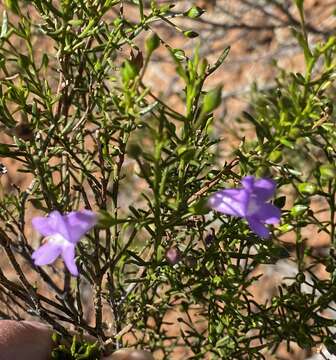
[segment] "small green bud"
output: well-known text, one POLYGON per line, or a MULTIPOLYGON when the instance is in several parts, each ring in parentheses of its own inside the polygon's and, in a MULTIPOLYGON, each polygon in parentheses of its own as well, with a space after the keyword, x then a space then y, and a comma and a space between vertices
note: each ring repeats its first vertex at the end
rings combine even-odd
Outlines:
POLYGON ((221 96, 222 88, 223 87, 219 86, 212 90, 207 93, 204 97, 202 111, 202 113, 206 113, 205 114, 213 112, 220 104, 221 102, 221 96))
POLYGON ((207 177, 208 180, 213 180, 217 175, 218 177, 219 170, 212 170, 208 172, 207 177))
POLYGON ((160 14, 163 15, 165 14, 172 9, 175 5, 176 4, 167 4, 169 5, 164 5, 160 6, 159 11, 160 14))
POLYGON ((121 70, 123 81, 127 83, 128 82, 136 77, 138 73, 138 71, 135 65, 128 60, 126 60, 123 65, 121 70))
POLYGON ((188 30, 183 32, 184 36, 186 36, 188 38, 194 38, 199 36, 199 34, 198 33, 191 30, 188 30))
POLYGON ((194 19, 200 17, 205 11, 201 8, 197 6, 193 6, 187 11, 183 14, 183 15, 194 19))
POLYGON ((331 179, 335 177, 336 175, 336 169, 334 165, 329 164, 325 164, 320 166, 319 170, 321 177, 328 179, 331 179))
POLYGON ((298 204, 296 205, 292 208, 290 212, 292 216, 297 217, 298 217, 304 214, 308 208, 308 206, 306 205, 298 204))
POLYGON ((146 46, 146 50, 149 56, 150 55, 160 46, 160 40, 159 36, 155 33, 152 34, 152 35, 148 37, 145 44, 146 46))
POLYGON ((172 52, 174 56, 177 59, 175 60, 182 61, 186 59, 186 57, 185 52, 181 49, 172 49, 172 52))
POLYGON ((298 185, 298 189, 300 193, 305 194, 311 195, 317 192, 317 188, 315 184, 307 183, 302 183, 298 185))
POLYGON ((271 162, 278 163, 282 160, 282 151, 278 150, 273 150, 270 154, 268 158, 271 162))

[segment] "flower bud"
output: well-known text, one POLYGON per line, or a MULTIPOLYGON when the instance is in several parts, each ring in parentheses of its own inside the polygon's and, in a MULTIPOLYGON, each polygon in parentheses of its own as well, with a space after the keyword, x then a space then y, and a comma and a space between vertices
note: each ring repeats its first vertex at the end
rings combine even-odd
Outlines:
POLYGON ((193 19, 200 17, 205 11, 201 8, 197 6, 193 6, 188 10, 187 10, 183 15, 193 19))
POLYGON ((330 164, 325 164, 320 166, 319 171, 322 177, 326 179, 331 179, 335 177, 336 175, 336 169, 334 165, 330 164))
POLYGON ((300 193, 305 194, 311 195, 315 194, 317 190, 317 186, 316 185, 311 183, 306 183, 306 182, 298 185, 298 189, 300 193))
POLYGON ((198 33, 191 30, 188 30, 183 32, 184 36, 188 37, 189 38, 194 38, 199 36, 199 34, 198 33))
POLYGON ((276 163, 280 162, 282 159, 282 151, 278 150, 274 150, 269 154, 268 159, 273 162, 276 163))
POLYGON ((292 216, 296 217, 300 217, 302 215, 308 210, 308 205, 298 204, 292 207, 290 212, 292 216))
POLYGON ((121 72, 122 76, 124 82, 127 83, 132 80, 137 76, 138 72, 138 70, 134 64, 128 60, 126 60, 123 65, 122 68, 121 72))
POLYGON ((181 261, 181 254, 180 250, 176 247, 170 247, 166 252, 165 256, 167 261, 172 265, 174 265, 181 261))
POLYGON ((222 90, 221 86, 219 86, 210 91, 204 96, 202 112, 206 114, 213 112, 220 104, 221 102, 221 94, 222 90))
POLYGON ((160 40, 159 36, 155 33, 154 33, 149 37, 148 37, 145 44, 146 44, 146 50, 149 56, 150 55, 160 46, 160 40))

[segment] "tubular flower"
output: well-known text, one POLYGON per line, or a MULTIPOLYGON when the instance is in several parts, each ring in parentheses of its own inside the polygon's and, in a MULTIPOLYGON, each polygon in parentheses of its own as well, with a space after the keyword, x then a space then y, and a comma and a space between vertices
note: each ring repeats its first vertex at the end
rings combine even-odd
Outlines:
POLYGON ((242 188, 236 189, 226 189, 218 191, 209 198, 209 206, 214 209, 225 214, 240 217, 246 219, 252 231, 263 238, 267 238, 271 235, 265 224, 276 224, 280 222, 281 211, 275 206, 268 202, 275 192, 276 184, 273 180, 265 178, 257 179, 253 176, 247 176, 241 180, 242 188))
POLYGON ((61 255, 68 269, 73 276, 78 276, 78 270, 75 261, 75 246, 86 233, 96 224, 97 220, 96 214, 88 210, 84 210, 80 211, 74 211, 62 216, 58 211, 51 212, 48 217, 35 217, 32 221, 33 227, 45 237, 45 243, 32 253, 32 257, 36 266, 41 266, 53 263, 59 255, 61 255))

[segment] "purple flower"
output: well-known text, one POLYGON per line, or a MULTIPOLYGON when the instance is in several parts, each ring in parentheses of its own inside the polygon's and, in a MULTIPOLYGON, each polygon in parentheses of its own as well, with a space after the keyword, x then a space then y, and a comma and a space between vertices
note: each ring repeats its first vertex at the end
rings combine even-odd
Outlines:
POLYGON ((269 232, 265 224, 275 224, 279 223, 281 212, 277 207, 267 202, 274 194, 276 185, 274 181, 270 179, 257 179, 253 176, 247 176, 240 181, 243 187, 240 189, 227 189, 219 191, 212 195, 209 200, 209 206, 214 209, 222 213, 229 215, 241 217, 246 219, 252 231, 253 231, 258 235, 265 238, 269 237, 269 232))
POLYGON ((96 214, 88 210, 70 212, 66 215, 62 215, 57 211, 51 212, 48 217, 35 217, 32 221, 34 228, 40 232, 45 237, 46 243, 33 252, 32 257, 34 261, 35 265, 41 266, 53 263, 59 255, 61 255, 68 269, 73 276, 78 276, 78 270, 75 261, 75 246, 85 234, 87 232, 96 224, 97 220, 96 214))

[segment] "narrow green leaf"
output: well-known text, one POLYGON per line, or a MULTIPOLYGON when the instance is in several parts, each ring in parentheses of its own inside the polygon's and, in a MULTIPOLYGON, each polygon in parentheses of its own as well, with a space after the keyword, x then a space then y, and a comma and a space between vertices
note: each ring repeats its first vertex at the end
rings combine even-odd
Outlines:
POLYGON ((101 210, 99 214, 98 222, 98 226, 102 227, 103 228, 107 228, 121 224, 126 223, 130 221, 130 219, 118 219, 114 218, 111 214, 106 211, 101 210))
POLYGON ((295 144, 291 141, 284 137, 282 137, 281 139, 280 137, 280 141, 279 139, 280 143, 281 143, 288 148, 292 149, 292 151, 295 147, 295 144))
POLYGON ((228 55, 230 51, 230 47, 229 46, 225 48, 218 59, 217 60, 212 66, 208 68, 207 73, 206 75, 208 76, 218 69, 223 63, 228 55))
POLYGON ((8 18, 6 10, 3 11, 2 21, 2 25, 1 29, 0 38, 5 38, 8 30, 8 18))

